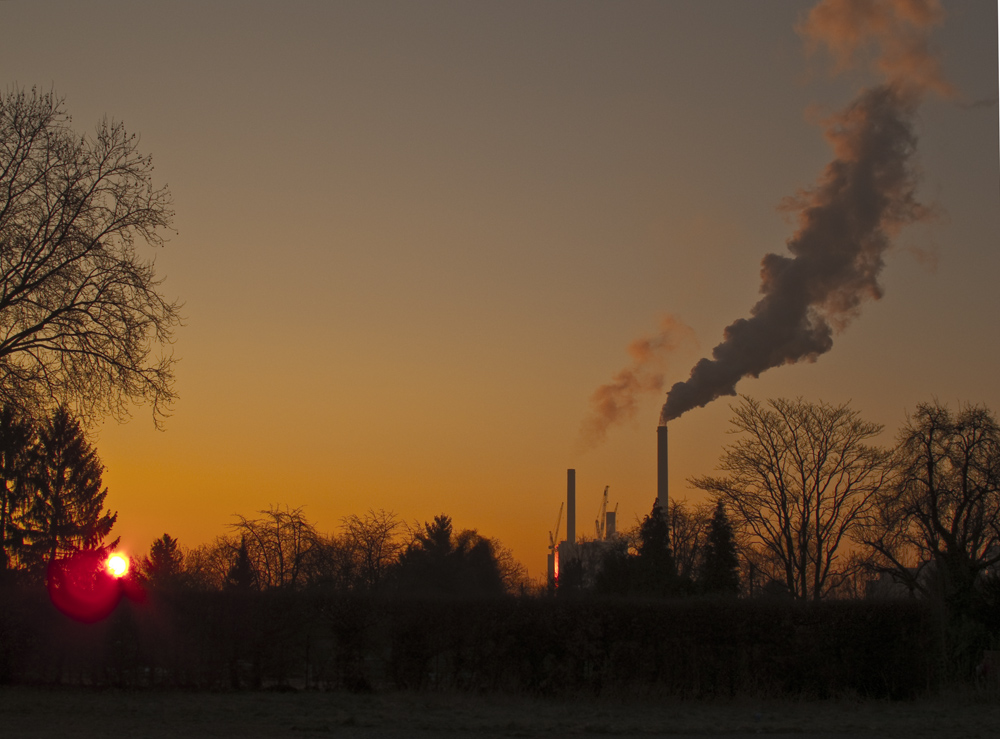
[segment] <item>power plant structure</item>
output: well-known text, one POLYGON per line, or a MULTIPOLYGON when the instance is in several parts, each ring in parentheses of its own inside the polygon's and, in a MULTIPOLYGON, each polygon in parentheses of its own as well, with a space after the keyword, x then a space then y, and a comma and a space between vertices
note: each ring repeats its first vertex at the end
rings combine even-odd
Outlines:
MULTIPOLYGON (((549 551, 547 557, 547 572, 549 587, 556 587, 559 580, 560 562, 565 563, 571 560, 580 560, 587 580, 587 570, 595 571, 604 552, 617 538, 617 504, 613 510, 608 510, 610 485, 605 487, 601 503, 595 523, 595 538, 578 541, 576 534, 576 469, 567 469, 566 500, 561 504, 555 527, 549 534, 549 551), (566 538, 560 541, 559 536, 564 508, 566 512, 566 538)), ((668 456, 668 432, 666 424, 657 426, 657 481, 656 494, 660 506, 665 515, 668 508, 669 487, 668 482, 669 465, 668 456)))
POLYGON ((555 529, 549 532, 549 551, 547 559, 547 572, 549 585, 555 585, 559 578, 560 562, 566 562, 573 559, 590 560, 603 551, 606 546, 617 537, 616 523, 617 505, 614 510, 607 510, 610 485, 605 487, 601 503, 595 523, 595 537, 591 539, 578 540, 576 533, 576 469, 567 469, 566 501, 561 505, 555 529), (565 508, 566 514, 566 538, 559 541, 559 532, 562 521, 562 513, 565 508))

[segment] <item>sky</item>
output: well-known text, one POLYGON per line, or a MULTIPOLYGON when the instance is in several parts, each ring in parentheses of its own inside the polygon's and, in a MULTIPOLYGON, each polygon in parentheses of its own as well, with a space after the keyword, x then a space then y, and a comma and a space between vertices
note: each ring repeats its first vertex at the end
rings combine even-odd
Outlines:
MULTIPOLYGON (((577 532, 591 533, 605 485, 623 528, 650 511, 656 488, 655 432, 665 395, 759 299, 761 257, 784 252, 797 224, 781 204, 814 184, 833 155, 820 124, 876 80, 862 69, 832 77, 830 57, 809 51, 797 30, 813 3, 794 0, 678 0, 655 2, 420 2, 10 0, 0 3, 0 85, 56 91, 82 132, 106 116, 124 122, 155 161, 155 181, 173 192, 176 231, 154 255, 166 297, 184 302, 185 323, 176 336, 178 401, 161 432, 141 405, 127 424, 109 420, 93 430, 123 547, 139 554, 165 532, 192 548, 228 531, 235 518, 274 505, 300 507, 322 532, 336 533, 344 516, 384 508, 413 524, 442 513, 509 546, 534 577, 541 577, 570 467, 577 470, 577 532), (600 444, 580 443, 593 393, 630 363, 629 345, 656 333, 668 315, 691 329, 662 359, 664 389, 640 394, 633 416, 609 427, 600 444)), ((919 402, 982 403, 1000 413, 1000 165, 998 161, 997 5, 983 0, 953 0, 931 39, 955 98, 927 97, 916 114, 918 195, 934 217, 904 227, 894 238, 879 278, 884 297, 866 302, 826 355, 740 381, 740 394, 843 403, 884 426, 886 444, 919 402)), ((687 479, 713 472, 728 436, 731 396, 671 421, 670 497, 703 503, 687 479)))

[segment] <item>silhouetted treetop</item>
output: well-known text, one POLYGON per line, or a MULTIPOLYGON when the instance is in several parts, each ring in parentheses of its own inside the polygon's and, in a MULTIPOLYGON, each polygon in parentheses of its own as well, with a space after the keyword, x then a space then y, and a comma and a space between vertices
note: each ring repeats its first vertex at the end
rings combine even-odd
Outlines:
POLYGON ((451 517, 445 515, 435 516, 433 523, 425 523, 422 530, 414 531, 412 541, 400 558, 397 573, 397 580, 400 590, 407 593, 433 595, 498 595, 504 592, 504 582, 492 541, 482 537, 474 530, 464 530, 454 535, 451 517))
POLYGON ((893 484, 880 492, 875 507, 866 518, 860 537, 876 555, 876 568, 890 572, 916 590, 942 596, 956 613, 968 612, 977 580, 1000 563, 1000 427, 991 411, 983 406, 963 406, 956 413, 936 402, 920 404, 899 434, 894 460, 896 473, 893 484))
POLYGON ((882 430, 881 425, 865 421, 850 406, 782 399, 768 400, 765 404, 745 396, 733 408, 731 424, 740 437, 724 449, 718 466, 725 475, 696 478, 690 482, 724 504, 734 524, 748 538, 747 556, 798 599, 823 599, 850 575, 847 558, 837 557, 842 545, 853 535, 891 475, 890 453, 870 443, 882 430))
POLYGON ((702 592, 735 595, 739 593, 739 563, 736 542, 732 525, 727 515, 724 503, 720 500, 716 504, 712 517, 708 523, 698 581, 699 588, 702 592))
POLYGON ((149 555, 142 559, 142 573, 152 585, 165 586, 176 584, 183 572, 184 557, 176 539, 165 533, 151 544, 149 555))
POLYGON ((261 588, 301 588, 308 583, 312 559, 321 538, 312 523, 307 520, 301 507, 295 508, 274 506, 258 512, 260 517, 248 518, 237 514, 238 522, 232 526, 240 536, 240 552, 246 550, 253 569, 256 582, 261 588))
POLYGON ((137 240, 158 247, 173 218, 169 190, 152 185, 152 160, 138 152, 138 139, 118 122, 103 120, 92 134, 80 135, 73 131, 62 98, 14 88, 0 95, 0 401, 36 410, 67 402, 83 418, 106 412, 126 416, 131 402, 148 401, 159 424, 173 399, 173 358, 153 351, 168 346, 180 321, 179 306, 162 298, 152 261, 136 254, 137 240))
POLYGON ((108 491, 101 482, 104 469, 94 447, 88 442, 78 421, 71 417, 65 406, 59 406, 51 417, 38 428, 38 458, 33 500, 27 516, 29 526, 26 532, 27 546, 33 557, 42 557, 46 562, 85 549, 93 549, 102 545, 118 517, 103 508, 108 491))
POLYGON ((400 538, 403 523, 391 512, 383 510, 376 511, 370 510, 362 516, 351 515, 344 518, 342 523, 347 551, 356 572, 356 581, 363 589, 371 590, 380 586, 404 549, 404 545, 400 538))

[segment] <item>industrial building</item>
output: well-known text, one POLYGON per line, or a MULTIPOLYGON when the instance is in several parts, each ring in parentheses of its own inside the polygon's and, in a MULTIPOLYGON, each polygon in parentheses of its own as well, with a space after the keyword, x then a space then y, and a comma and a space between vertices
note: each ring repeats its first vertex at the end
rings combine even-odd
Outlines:
MULTIPOLYGON (((602 501, 595 524, 595 536, 578 539, 576 531, 576 469, 567 469, 566 498, 560 510, 555 528, 549 532, 549 550, 547 560, 547 575, 550 588, 558 587, 560 562, 564 564, 572 560, 579 560, 584 566, 585 579, 591 579, 593 570, 599 563, 604 552, 617 541, 617 504, 614 510, 608 510, 609 485, 605 487, 602 501), (566 513, 566 539, 559 540, 563 509, 566 513)), ((668 510, 668 433, 666 424, 657 426, 657 496, 662 510, 668 510)))

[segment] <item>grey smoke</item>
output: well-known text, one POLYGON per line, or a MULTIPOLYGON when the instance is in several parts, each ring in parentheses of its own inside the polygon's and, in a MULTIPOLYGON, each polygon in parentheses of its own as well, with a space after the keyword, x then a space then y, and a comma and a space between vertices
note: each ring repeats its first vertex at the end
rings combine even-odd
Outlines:
POLYGON ((941 18, 936 2, 860 0, 852 3, 828 1, 816 6, 802 29, 805 34, 839 52, 853 51, 869 36, 884 48, 876 65, 889 79, 883 84, 862 91, 847 109, 827 122, 826 135, 835 153, 816 186, 793 200, 799 215, 799 228, 787 244, 789 255, 767 254, 761 262, 761 298, 746 317, 727 325, 722 342, 694 366, 689 379, 670 388, 661 415, 662 424, 723 395, 736 395, 736 385, 743 377, 756 377, 768 369, 805 360, 812 361, 832 348, 835 334, 847 327, 867 299, 880 299, 882 292, 878 279, 890 241, 900 227, 928 214, 916 199, 917 177, 912 163, 917 141, 911 121, 925 89, 948 92, 921 32, 941 18))

